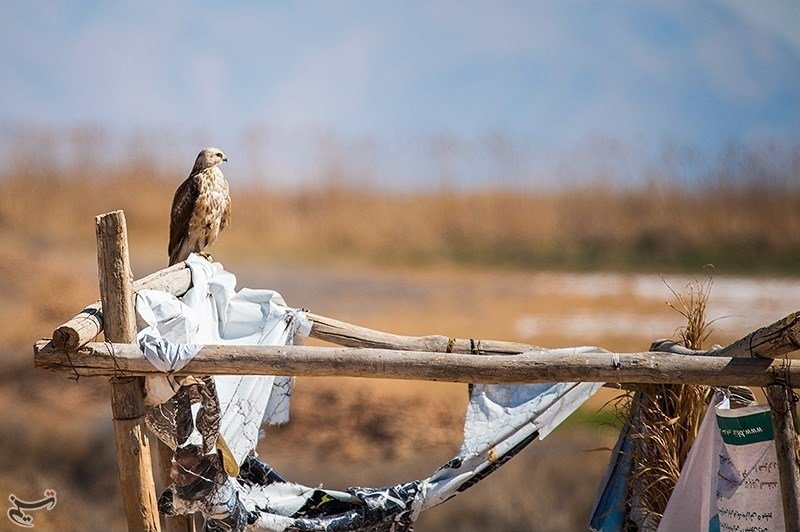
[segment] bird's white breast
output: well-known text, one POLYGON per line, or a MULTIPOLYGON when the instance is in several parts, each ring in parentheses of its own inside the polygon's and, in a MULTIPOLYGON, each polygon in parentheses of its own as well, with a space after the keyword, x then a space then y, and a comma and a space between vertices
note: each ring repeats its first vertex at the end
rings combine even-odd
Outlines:
POLYGON ((207 196, 207 201, 216 207, 223 209, 228 200, 229 191, 228 190, 228 186, 223 174, 217 167, 213 167, 212 177, 210 185, 205 193, 207 196))
POLYGON ((190 233, 196 236, 197 240, 193 247, 197 250, 201 250, 212 243, 217 237, 221 228, 222 217, 229 200, 228 184, 219 168, 213 167, 203 172, 198 178, 199 193, 190 224, 190 233))

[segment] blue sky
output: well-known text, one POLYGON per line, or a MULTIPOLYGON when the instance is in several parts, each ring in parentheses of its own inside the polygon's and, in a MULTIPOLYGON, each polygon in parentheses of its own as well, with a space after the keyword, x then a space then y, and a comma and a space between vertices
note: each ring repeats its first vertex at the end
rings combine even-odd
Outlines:
MULTIPOLYGON (((800 3, 791 1, 619 2, 430 1, 426 2, 4 2, 0 30, 0 72, 0 126, 99 126, 121 133, 133 130, 186 132, 187 142, 222 145, 233 161, 247 159, 251 168, 262 164, 283 175, 307 172, 308 145, 323 136, 340 148, 338 157, 362 154, 362 164, 397 179, 410 179, 418 160, 431 157, 429 147, 414 146, 418 139, 443 138, 445 152, 471 151, 472 179, 481 179, 480 165, 497 169, 490 157, 510 145, 512 172, 541 180, 588 151, 594 153, 592 166, 602 165, 603 149, 612 156, 622 150, 639 171, 666 143, 691 144, 706 154, 714 154, 731 141, 748 143, 767 138, 796 142, 800 136, 800 3), (254 128, 273 143, 266 152, 245 139, 254 128)), ((436 171, 460 176, 469 171, 439 153, 436 171)))

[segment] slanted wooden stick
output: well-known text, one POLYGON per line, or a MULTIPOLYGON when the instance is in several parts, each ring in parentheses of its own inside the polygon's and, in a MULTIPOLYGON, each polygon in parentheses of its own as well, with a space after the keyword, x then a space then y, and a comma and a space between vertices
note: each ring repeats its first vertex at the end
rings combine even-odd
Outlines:
POLYGON ((761 328, 749 334, 728 346, 704 351, 695 351, 684 347, 671 340, 657 340, 651 346, 651 351, 656 351, 711 356, 777 358, 800 349, 800 312, 795 312, 771 324, 761 328))
POLYGON ((481 354, 492 355, 517 354, 540 348, 529 344, 492 340, 459 339, 440 335, 420 336, 408 336, 392 334, 355 325, 312 313, 306 313, 312 324, 311 337, 347 347, 359 347, 392 349, 408 351, 425 351, 443 353, 481 354))
MULTIPOLYGON (((396 349, 410 351, 423 351, 457 353, 498 354, 517 354, 535 349, 535 345, 494 340, 460 339, 441 335, 415 336, 398 335, 363 327, 320 315, 307 313, 312 323, 311 337, 348 347, 366 347, 396 349)), ((776 322, 751 333, 727 347, 703 351, 695 351, 684 348, 669 340, 659 340, 650 347, 652 351, 711 356, 777 358, 800 348, 800 312, 795 312, 776 322)), ((55 330, 53 334, 53 345, 73 351, 95 338, 103 329, 101 305, 97 302, 86 307, 81 313, 55 330)), ((180 263, 134 282, 134 292, 147 288, 167 291, 177 296, 183 295, 191 286, 191 273, 184 263, 180 263)))
MULTIPOLYGON (((53 341, 54 345, 73 351, 98 336, 103 330, 102 304, 98 301, 87 306, 77 315, 54 330, 53 335, 53 341)), ((185 263, 181 262, 170 267, 156 272, 134 282, 133 287, 134 292, 146 289, 163 290, 178 296, 183 295, 191 286, 191 273, 185 263)))

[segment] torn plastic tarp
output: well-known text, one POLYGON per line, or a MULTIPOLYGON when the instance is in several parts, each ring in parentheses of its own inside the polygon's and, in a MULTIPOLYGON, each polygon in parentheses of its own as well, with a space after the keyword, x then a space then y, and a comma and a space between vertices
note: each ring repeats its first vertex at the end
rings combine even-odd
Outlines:
MULTIPOLYGON (((175 452, 172 483, 159 498, 159 510, 168 515, 201 512, 207 518, 207 530, 330 531, 409 531, 420 512, 446 500, 483 479, 537 438, 545 437, 598 389, 602 383, 569 383, 518 385, 471 385, 462 446, 458 455, 427 478, 380 488, 351 487, 346 492, 307 487, 288 482, 255 456, 258 420, 286 420, 287 407, 277 416, 270 414, 268 404, 285 403, 286 393, 275 383, 283 381, 281 377, 240 377, 188 378, 179 383, 167 376, 149 379, 147 423, 175 452)), ((283 344, 301 340, 310 330, 303 312, 285 307, 279 295, 269 290, 235 290, 235 276, 193 255, 187 262, 192 270, 193 288, 177 303, 168 294, 143 292, 136 298, 140 324, 139 343, 158 368, 176 368, 190 359, 202 343, 283 344)), ((564 349, 564 353, 603 351, 596 347, 564 349)))
MULTIPOLYGON (((235 292, 236 277, 218 264, 214 264, 193 253, 186 261, 192 273, 192 286, 180 300, 164 291, 144 290, 137 293, 136 304, 138 327, 137 340, 145 356, 159 369, 166 372, 182 368, 197 352, 202 344, 285 345, 301 343, 310 331, 310 323, 302 311, 287 307, 282 297, 275 291, 245 289, 235 292)), ((262 422, 276 424, 288 421, 291 378, 278 376, 219 376, 213 378, 219 399, 221 416, 221 432, 236 459, 241 462, 256 446, 262 422)), ((162 404, 175 394, 179 386, 173 377, 166 375, 146 378, 146 404, 151 407, 147 418, 152 430, 174 448, 174 437, 168 436, 172 428, 157 410, 165 408, 162 404)))
POLYGON ((627 484, 632 471, 632 450, 633 444, 630 421, 626 421, 621 431, 612 453, 610 465, 601 483, 601 488, 590 513, 589 530, 595 532, 623 532, 633 528, 633 524, 628 522, 628 507, 627 484))
MULTIPOLYGON (((711 400, 660 522, 656 525, 659 532, 741 530, 784 531, 783 515, 779 492, 774 445, 768 405, 732 409, 729 390, 718 389, 711 400), (728 428, 725 436, 720 429, 721 425, 728 428)), ((631 437, 629 423, 625 424, 613 454, 609 469, 591 514, 589 529, 598 532, 622 532, 633 527, 627 484, 631 474, 631 437)))
POLYGON ((193 386, 213 386, 211 379, 181 387, 174 401, 193 414, 193 418, 183 417, 187 428, 178 427, 178 447, 174 481, 159 498, 159 510, 168 515, 201 511, 207 518, 207 530, 328 531, 406 531, 411 529, 420 512, 447 500, 477 483, 505 463, 533 441, 549 432, 597 389, 598 385, 589 383, 544 385, 539 391, 525 385, 534 395, 524 401, 496 403, 495 398, 523 397, 519 391, 509 394, 509 386, 471 385, 464 444, 458 455, 428 478, 380 488, 350 487, 345 492, 308 487, 288 482, 252 454, 245 459, 236 478, 227 476, 220 455, 203 449, 213 449, 215 434, 213 429, 215 408, 206 404, 194 408, 189 404, 214 395, 206 392, 190 393, 193 386), (481 432, 488 426, 499 426, 499 433, 481 432), (554 406, 560 415, 546 415, 554 406), (179 434, 193 434, 197 438, 183 437, 179 434))

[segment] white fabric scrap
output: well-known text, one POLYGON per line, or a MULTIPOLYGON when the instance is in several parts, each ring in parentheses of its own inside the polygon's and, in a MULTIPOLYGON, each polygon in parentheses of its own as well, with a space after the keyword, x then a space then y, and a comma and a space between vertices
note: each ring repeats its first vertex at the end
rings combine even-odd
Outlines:
MULTIPOLYGON (((447 500, 513 456, 533 439, 543 439, 601 387, 603 383, 557 383, 530 385, 493 385, 477 384, 472 386, 464 430, 464 442, 458 455, 428 478, 416 482, 417 490, 405 485, 416 494, 410 499, 403 499, 400 495, 404 490, 400 487, 394 498, 392 488, 387 488, 374 503, 389 508, 402 508, 396 512, 410 514, 411 521, 415 521, 419 513, 447 500)), ((241 500, 248 509, 269 508, 269 511, 261 511, 254 528, 266 532, 279 532, 297 525, 292 515, 306 504, 312 495, 323 488, 310 488, 290 483, 278 483, 265 486, 239 485, 241 500)), ((322 489, 328 497, 356 504, 365 504, 350 493, 322 489)), ((579 348, 584 352, 603 352, 596 348, 579 348)))
MULTIPOLYGON (((186 261, 192 276, 192 286, 181 299, 163 291, 143 290, 137 294, 136 307, 139 324, 138 342, 144 354, 156 368, 167 373, 183 368, 204 344, 265 345, 290 345, 303 342, 312 326, 302 310, 288 308, 281 295, 272 290, 235 289, 236 279, 233 274, 193 253, 186 261)), ((288 420, 291 379, 287 377, 263 376, 214 376, 221 409, 221 433, 239 463, 255 448, 261 423, 278 424, 288 420)), ((169 376, 147 378, 147 403, 151 405, 163 402, 174 394, 175 387, 169 376)))
MULTIPOLYGON (((418 497, 414 504, 414 514, 438 504, 453 496, 464 483, 472 479, 494 464, 516 446, 521 444, 531 437, 543 439, 598 390, 604 383, 556 383, 552 384, 500 385, 473 384, 467 411, 464 430, 464 441, 456 460, 460 463, 458 468, 444 467, 424 481, 418 497)), ((579 348, 582 352, 602 352, 596 348, 579 348)))
POLYGON ((715 408, 729 408, 729 400, 722 391, 717 391, 712 399, 701 424, 659 525, 658 531, 701 530, 708 530, 708 524, 716 513, 716 489, 718 466, 718 452, 722 445, 721 437, 716 425, 715 408))
POLYGON ((190 315, 190 309, 179 300, 162 291, 144 290, 136 295, 136 306, 139 329, 137 340, 146 358, 161 372, 170 372, 180 370, 199 350, 201 346, 190 342, 188 339, 198 337, 199 325, 190 315))
MULTIPOLYGON (((533 424, 533 430, 539 431, 539 439, 543 439, 581 404, 597 391, 604 383, 544 383, 542 384, 496 385, 476 385, 468 407, 463 452, 480 452, 485 445, 487 436, 495 439, 518 431, 528 423, 533 424)), ((552 350, 548 352, 557 355, 579 354, 597 352, 597 347, 578 347, 552 350)))

